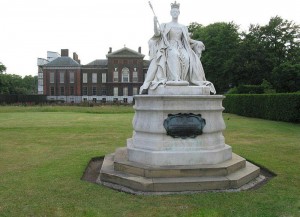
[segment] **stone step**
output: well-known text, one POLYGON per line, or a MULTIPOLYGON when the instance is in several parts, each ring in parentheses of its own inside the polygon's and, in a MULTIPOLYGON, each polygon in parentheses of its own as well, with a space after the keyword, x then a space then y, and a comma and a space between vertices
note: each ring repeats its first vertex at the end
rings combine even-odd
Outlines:
POLYGON ((114 154, 110 154, 105 157, 100 173, 99 177, 97 182, 122 191, 124 187, 130 189, 134 191, 149 192, 171 192, 194 191, 217 190, 233 189, 238 188, 247 183, 259 175, 259 168, 252 164, 247 162, 245 167, 229 175, 225 176, 207 176, 193 177, 153 178, 149 178, 135 175, 114 170, 114 154))
POLYGON ((238 188, 249 182, 251 180, 255 179, 260 173, 260 168, 253 164, 247 161, 246 160, 246 164, 245 168, 244 168, 226 176, 230 181, 230 184, 231 188, 238 188))
POLYGON ((134 162, 128 161, 127 152, 127 148, 120 148, 116 150, 114 161, 114 169, 121 172, 149 178, 161 178, 184 177, 196 177, 219 176, 225 176, 232 173, 245 167, 246 163, 245 159, 233 153, 232 155, 232 159, 218 164, 210 165, 204 165, 178 166, 152 166, 134 162))

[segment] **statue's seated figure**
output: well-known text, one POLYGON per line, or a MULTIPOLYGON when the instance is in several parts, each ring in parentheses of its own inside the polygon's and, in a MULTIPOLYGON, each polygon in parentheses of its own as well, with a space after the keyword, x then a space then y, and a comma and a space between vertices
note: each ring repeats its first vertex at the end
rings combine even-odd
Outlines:
POLYGON ((210 86, 210 92, 214 94, 216 93, 215 89, 212 83, 206 80, 203 68, 200 59, 202 51, 206 49, 204 45, 201 41, 191 40, 187 27, 178 23, 178 18, 180 13, 179 6, 181 5, 175 2, 171 4, 171 9, 170 13, 172 17, 172 21, 171 22, 158 25, 157 16, 154 17, 154 36, 149 41, 149 45, 150 65, 144 83, 140 89, 140 93, 146 93, 148 89, 155 89, 158 85, 172 83, 172 85, 183 85, 210 86))

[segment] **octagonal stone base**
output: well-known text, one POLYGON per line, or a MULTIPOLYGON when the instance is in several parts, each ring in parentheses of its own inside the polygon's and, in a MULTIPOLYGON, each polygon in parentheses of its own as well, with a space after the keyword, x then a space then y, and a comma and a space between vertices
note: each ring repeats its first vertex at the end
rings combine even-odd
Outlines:
POLYGON ((135 96, 135 115, 133 119, 133 136, 127 140, 127 147, 118 149, 112 154, 106 156, 103 163, 97 182, 116 189, 132 193, 137 191, 146 192, 173 192, 213 190, 235 189, 240 187, 254 179, 259 175, 260 169, 239 156, 232 153, 231 147, 225 144, 225 140, 222 133, 225 128, 222 112, 224 109, 222 106, 222 100, 226 97, 219 95, 209 95, 209 89, 205 86, 159 86, 154 90, 149 90, 149 95, 139 95, 135 96), (174 138, 168 135, 164 126, 164 122, 169 115, 177 117, 180 114, 193 114, 205 119, 205 125, 202 130, 202 134, 191 137, 186 136, 184 137, 174 138))
POLYGON ((126 148, 120 148, 114 153, 106 156, 102 165, 101 171, 96 182, 111 188, 135 194, 141 194, 141 192, 149 194, 155 193, 190 192, 196 191, 223 190, 231 190, 240 188, 253 180, 259 176, 260 170, 258 167, 248 162, 243 158, 234 154, 231 159, 218 164, 211 165, 201 164, 186 166, 153 166, 145 164, 136 163, 128 160, 127 152, 126 148))

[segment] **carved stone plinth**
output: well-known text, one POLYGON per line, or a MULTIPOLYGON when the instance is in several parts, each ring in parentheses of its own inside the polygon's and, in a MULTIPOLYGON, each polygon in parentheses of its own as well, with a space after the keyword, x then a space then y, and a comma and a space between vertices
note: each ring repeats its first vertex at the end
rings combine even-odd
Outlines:
MULTIPOLYGON (((132 138, 127 140, 128 157, 130 161, 153 165, 183 165, 206 164, 216 164, 231 159, 231 147, 226 145, 222 132, 225 128, 225 124, 222 115, 223 108, 222 103, 224 96, 218 95, 184 95, 180 92, 181 95, 143 95, 135 96, 135 115, 133 121, 133 126, 134 130, 132 138), (180 113, 200 115, 205 121, 205 125, 202 130, 204 132, 194 138, 174 138, 168 135, 164 126, 164 122, 170 114, 178 114, 180 113)), ((179 89, 173 87, 173 93, 179 89)), ((168 89, 171 87, 165 87, 168 89)))
POLYGON ((160 86, 155 90, 149 91, 149 95, 135 95, 135 114, 133 120, 133 136, 128 139, 126 148, 117 149, 115 153, 106 156, 98 178, 98 182, 110 187, 129 192, 173 192, 232 189, 238 188, 259 176, 260 169, 242 158, 232 153, 231 147, 225 144, 225 140, 222 132, 226 129, 222 114, 222 100, 226 97, 219 95, 210 95, 206 86, 160 86))

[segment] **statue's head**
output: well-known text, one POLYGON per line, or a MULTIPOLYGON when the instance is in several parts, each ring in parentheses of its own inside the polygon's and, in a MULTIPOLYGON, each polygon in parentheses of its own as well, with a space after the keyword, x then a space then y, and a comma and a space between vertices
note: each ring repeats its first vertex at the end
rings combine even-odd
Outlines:
POLYGON ((177 18, 179 16, 180 12, 179 7, 180 9, 180 4, 175 1, 174 3, 171 3, 171 9, 170 13, 172 17, 177 18))

